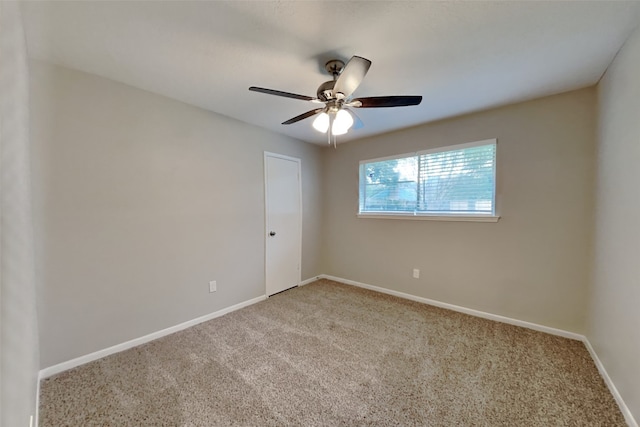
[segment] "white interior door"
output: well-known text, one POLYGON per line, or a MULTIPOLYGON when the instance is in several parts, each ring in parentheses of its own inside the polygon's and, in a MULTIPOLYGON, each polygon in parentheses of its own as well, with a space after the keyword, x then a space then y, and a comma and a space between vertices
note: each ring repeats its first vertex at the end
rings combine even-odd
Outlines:
POLYGON ((265 152, 265 180, 266 252, 265 268, 266 280, 266 295, 269 296, 298 285, 301 280, 300 266, 301 262, 302 215, 301 192, 301 166, 300 159, 265 152))

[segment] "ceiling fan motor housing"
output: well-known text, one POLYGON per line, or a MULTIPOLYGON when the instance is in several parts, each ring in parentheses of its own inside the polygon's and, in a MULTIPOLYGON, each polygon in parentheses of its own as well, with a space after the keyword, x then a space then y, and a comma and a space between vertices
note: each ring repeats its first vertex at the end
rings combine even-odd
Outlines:
POLYGON ((328 101, 335 98, 333 93, 333 89, 335 85, 335 80, 331 80, 323 83, 318 87, 317 94, 317 98, 324 102, 328 101))
POLYGON ((346 64, 342 61, 337 59, 333 59, 326 62, 325 67, 326 71, 333 76, 333 80, 322 83, 319 87, 317 91, 317 98, 324 102, 334 99, 336 98, 333 91, 336 81, 338 77, 342 72, 346 64))

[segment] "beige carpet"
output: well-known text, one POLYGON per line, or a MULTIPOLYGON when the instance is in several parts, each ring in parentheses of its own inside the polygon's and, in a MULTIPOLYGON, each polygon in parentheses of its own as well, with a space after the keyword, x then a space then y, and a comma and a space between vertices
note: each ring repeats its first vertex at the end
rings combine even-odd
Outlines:
POLYGON ((625 426, 624 420, 582 342, 575 341, 478 318, 328 281, 324 280, 274 296, 268 300, 136 348, 87 364, 43 381, 40 400, 40 426, 354 426, 625 426))

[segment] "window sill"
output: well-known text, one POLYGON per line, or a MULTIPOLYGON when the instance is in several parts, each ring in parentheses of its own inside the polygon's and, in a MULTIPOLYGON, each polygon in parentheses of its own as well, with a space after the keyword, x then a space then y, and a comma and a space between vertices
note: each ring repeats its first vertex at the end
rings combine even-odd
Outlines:
POLYGON ((442 221, 461 222, 498 222, 501 216, 487 215, 416 215, 403 213, 399 214, 383 213, 358 213, 357 218, 380 219, 414 220, 442 221))

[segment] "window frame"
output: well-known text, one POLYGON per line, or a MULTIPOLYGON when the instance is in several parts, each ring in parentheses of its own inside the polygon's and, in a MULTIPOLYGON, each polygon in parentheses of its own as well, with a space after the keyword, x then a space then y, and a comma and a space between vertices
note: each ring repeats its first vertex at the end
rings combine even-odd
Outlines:
POLYGON ((496 222, 501 218, 498 214, 498 184, 497 180, 498 156, 498 142, 497 138, 493 138, 473 142, 444 146, 423 150, 395 155, 359 161, 358 170, 358 199, 357 218, 382 219, 421 220, 479 222, 496 222), (415 157, 423 155, 459 150, 492 144, 495 145, 495 152, 493 172, 493 177, 494 187, 492 204, 493 210, 492 214, 443 212, 442 213, 414 212, 369 211, 361 212, 362 166, 364 164, 373 163, 391 160, 415 157))

